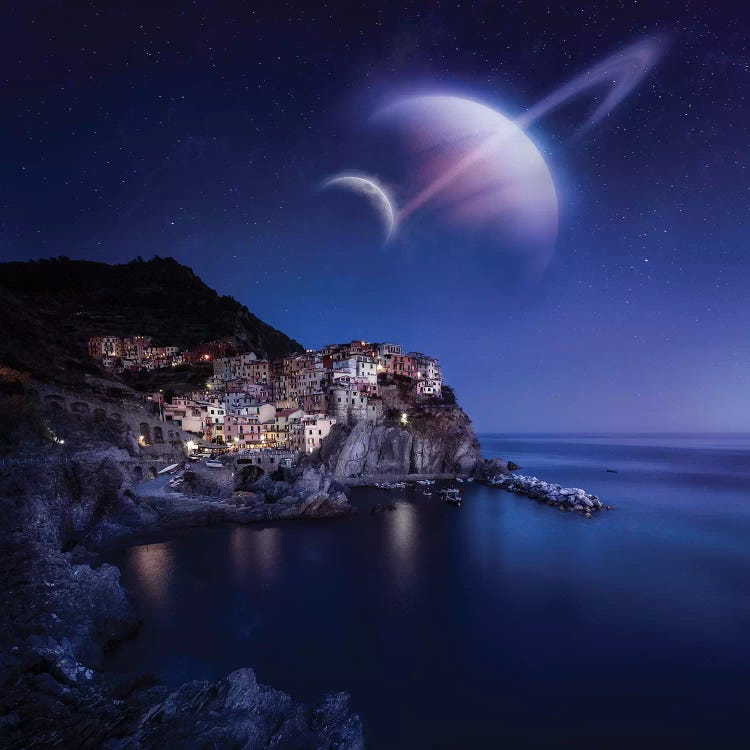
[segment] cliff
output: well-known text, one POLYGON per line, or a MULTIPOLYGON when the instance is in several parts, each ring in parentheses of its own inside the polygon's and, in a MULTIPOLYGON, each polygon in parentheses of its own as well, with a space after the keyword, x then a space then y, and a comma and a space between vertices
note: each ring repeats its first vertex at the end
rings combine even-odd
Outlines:
POLYGON ((381 423, 359 421, 352 424, 337 424, 321 446, 320 459, 330 472, 339 479, 417 475, 468 475, 474 473, 481 463, 480 446, 470 419, 457 404, 417 401, 409 383, 400 380, 392 381, 384 377, 380 388, 385 416, 381 423), (402 415, 406 415, 406 423, 402 422, 402 415))
POLYGON ((157 258, 147 261, 138 260, 119 265, 64 259, 0 263, 0 304, 3 310, 3 335, 0 339, 0 364, 55 382, 80 383, 84 373, 98 373, 98 367, 88 358, 87 343, 90 337, 105 335, 127 336, 137 334, 152 336, 156 346, 173 345, 186 349, 211 340, 227 339, 240 351, 253 351, 260 356, 275 358, 304 350, 300 344, 258 318, 233 298, 219 295, 211 289, 189 268, 170 258, 157 258))

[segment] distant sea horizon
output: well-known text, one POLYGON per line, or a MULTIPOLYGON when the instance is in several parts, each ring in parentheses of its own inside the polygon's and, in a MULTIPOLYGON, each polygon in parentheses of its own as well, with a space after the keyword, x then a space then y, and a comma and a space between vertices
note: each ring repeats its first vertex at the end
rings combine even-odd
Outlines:
MULTIPOLYGON (((601 443, 603 441, 651 441, 653 446, 668 445, 670 441, 676 441, 684 448, 718 447, 750 449, 750 431, 605 431, 599 432, 587 431, 535 432, 502 430, 504 431, 478 431, 477 435, 481 446, 483 439, 494 441, 495 440, 512 439, 532 441, 543 441, 552 440, 581 442, 587 440, 601 443), (696 442, 694 446, 684 445, 688 441, 696 442)), ((641 445, 647 446, 650 444, 641 442, 641 445)))

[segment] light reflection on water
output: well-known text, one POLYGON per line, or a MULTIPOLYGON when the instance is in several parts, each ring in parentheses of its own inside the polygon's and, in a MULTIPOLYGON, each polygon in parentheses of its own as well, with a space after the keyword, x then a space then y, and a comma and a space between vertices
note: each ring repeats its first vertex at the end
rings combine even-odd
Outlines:
POLYGON ((271 585, 278 574, 282 562, 281 547, 281 530, 276 527, 272 527, 256 530, 249 534, 247 529, 238 526, 231 529, 230 534, 230 551, 235 578, 238 583, 245 584, 253 580, 260 580, 266 585, 271 585))
POLYGON ((414 577, 418 543, 418 526, 415 508, 404 502, 400 502, 394 511, 387 511, 389 558, 394 576, 394 580, 402 593, 408 593, 414 577))
POLYGON ((174 571, 174 563, 171 542, 143 545, 132 548, 132 569, 138 579, 138 583, 143 594, 149 605, 152 612, 166 614, 169 595, 169 589, 174 571))

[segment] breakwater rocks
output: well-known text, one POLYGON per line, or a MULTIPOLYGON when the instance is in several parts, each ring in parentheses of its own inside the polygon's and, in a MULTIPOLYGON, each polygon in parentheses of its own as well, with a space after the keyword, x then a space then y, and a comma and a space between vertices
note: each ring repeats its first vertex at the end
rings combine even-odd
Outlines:
POLYGON ((499 475, 488 480, 490 485, 504 489, 508 491, 542 501, 559 509, 580 512, 589 518, 593 513, 606 509, 611 509, 614 507, 604 504, 597 496, 587 493, 581 488, 565 488, 560 485, 547 482, 535 477, 520 475, 499 475))

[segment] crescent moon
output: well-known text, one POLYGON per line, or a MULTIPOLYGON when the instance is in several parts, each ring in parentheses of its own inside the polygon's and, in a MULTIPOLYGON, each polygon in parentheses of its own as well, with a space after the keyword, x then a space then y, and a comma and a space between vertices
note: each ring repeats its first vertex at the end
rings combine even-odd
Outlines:
POLYGON ((341 175, 328 179, 323 183, 322 188, 339 187, 364 195, 379 214, 384 224, 386 232, 386 241, 391 237, 395 228, 395 213, 391 199, 384 188, 373 178, 361 175, 341 175))

